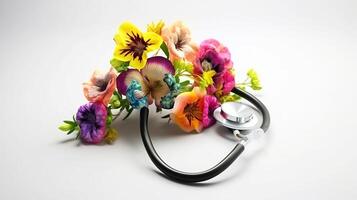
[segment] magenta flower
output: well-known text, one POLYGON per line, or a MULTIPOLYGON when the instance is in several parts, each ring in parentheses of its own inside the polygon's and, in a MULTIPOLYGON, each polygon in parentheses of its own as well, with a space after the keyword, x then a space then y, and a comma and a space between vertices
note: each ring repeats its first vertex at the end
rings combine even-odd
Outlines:
MULTIPOLYGON (((229 50, 215 39, 210 39, 202 42, 198 51, 194 65, 194 74, 202 77, 204 72, 213 71, 215 72, 214 76, 212 77, 213 83, 207 87, 207 94, 214 95, 218 98, 222 97, 221 96, 229 94, 231 90, 235 84, 234 76, 231 71, 233 64, 231 60, 231 56, 229 50)), ((197 86, 200 80, 195 80, 197 86)))
POLYGON ((95 144, 99 143, 104 139, 106 132, 107 109, 106 108, 102 103, 88 103, 79 107, 76 117, 76 118, 78 125, 79 123, 80 131, 80 137, 83 142, 88 143, 95 144))
POLYGON ((228 95, 235 86, 235 80, 234 76, 231 71, 227 71, 225 72, 219 76, 217 76, 213 77, 214 84, 207 87, 207 93, 215 96, 218 98, 219 98, 225 95, 228 95))
POLYGON ((203 128, 208 128, 214 124, 215 124, 216 121, 214 117, 213 118, 213 113, 216 108, 219 107, 219 103, 216 97, 209 95, 205 95, 203 99, 203 105, 202 120, 203 128))
POLYGON ((200 45, 194 64, 194 73, 198 75, 201 75, 204 71, 208 71, 213 70, 216 72, 216 76, 222 75, 221 74, 221 73, 227 70, 232 68, 233 64, 231 60, 231 55, 228 49, 224 46, 218 41, 214 39, 207 39, 209 40, 204 40, 200 45))

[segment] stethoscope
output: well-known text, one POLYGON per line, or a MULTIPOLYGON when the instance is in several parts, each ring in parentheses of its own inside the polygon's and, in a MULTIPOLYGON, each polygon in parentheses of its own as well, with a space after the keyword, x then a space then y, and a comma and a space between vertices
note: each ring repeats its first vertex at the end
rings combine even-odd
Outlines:
POLYGON ((264 104, 261 101, 251 94, 238 88, 233 88, 232 92, 245 99, 255 106, 240 102, 230 102, 224 103, 214 111, 214 116, 218 123, 230 129, 236 137, 238 142, 232 151, 220 162, 211 168, 205 171, 192 173, 179 171, 173 168, 164 162, 157 153, 152 143, 148 130, 148 121, 149 109, 146 107, 141 108, 140 115, 140 122, 141 136, 146 150, 150 158, 157 168, 170 178, 180 182, 185 182, 189 183, 205 181, 214 177, 221 173, 231 165, 244 150, 246 141, 248 140, 248 136, 252 131, 260 133, 264 133, 268 130, 270 123, 270 116, 268 111, 264 104))

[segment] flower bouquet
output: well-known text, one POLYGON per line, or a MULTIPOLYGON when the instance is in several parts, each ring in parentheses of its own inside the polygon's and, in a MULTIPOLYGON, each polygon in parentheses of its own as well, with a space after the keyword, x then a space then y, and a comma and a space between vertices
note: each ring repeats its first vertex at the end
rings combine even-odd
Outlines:
POLYGON ((110 126, 116 118, 125 113, 124 120, 136 109, 154 104, 158 113, 163 109, 170 109, 170 114, 162 117, 168 119, 186 132, 200 132, 216 123, 212 113, 219 105, 225 102, 240 100, 239 96, 231 93, 232 87, 239 87, 243 89, 249 87, 254 90, 260 90, 261 86, 258 76, 254 70, 250 69, 244 82, 236 83, 234 70, 230 52, 225 46, 215 39, 208 39, 203 41, 198 45, 192 40, 190 30, 180 21, 166 26, 162 20, 157 23, 152 23, 147 26, 147 31, 143 32, 131 22, 125 22, 120 25, 114 36, 115 47, 113 57, 110 62, 111 66, 107 72, 95 71, 89 81, 83 84, 83 92, 88 102, 80 107, 71 120, 66 120, 58 128, 68 134, 74 133, 83 143, 96 144, 104 142, 111 143, 117 138, 118 132, 110 126))

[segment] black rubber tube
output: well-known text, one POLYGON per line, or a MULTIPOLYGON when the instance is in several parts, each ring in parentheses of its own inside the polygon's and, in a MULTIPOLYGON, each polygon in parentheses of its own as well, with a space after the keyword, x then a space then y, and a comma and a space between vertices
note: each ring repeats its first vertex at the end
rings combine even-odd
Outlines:
POLYGON ((254 105, 261 113, 263 118, 263 122, 260 128, 265 132, 267 131, 270 125, 270 115, 268 110, 264 104, 257 98, 253 95, 249 93, 238 88, 234 88, 233 87, 232 92, 240 96, 248 101, 254 105))
MULTIPOLYGON (((150 158, 156 167, 166 175, 170 178, 180 182, 191 183, 205 181, 210 179, 216 176, 221 173, 231 165, 236 159, 244 150, 244 145, 238 143, 230 153, 221 161, 213 167, 205 171, 192 173, 188 172, 183 172, 175 169, 171 167, 162 160, 156 151, 153 145, 149 134, 148 127, 148 121, 149 109, 146 107, 142 107, 140 113, 140 122, 141 136, 146 150, 150 158)), ((246 99, 258 108, 261 112, 263 116, 263 122, 261 127, 265 132, 268 128, 270 123, 270 118, 269 113, 265 106, 255 97, 247 92, 241 90, 237 88, 235 88, 231 91, 246 99)))

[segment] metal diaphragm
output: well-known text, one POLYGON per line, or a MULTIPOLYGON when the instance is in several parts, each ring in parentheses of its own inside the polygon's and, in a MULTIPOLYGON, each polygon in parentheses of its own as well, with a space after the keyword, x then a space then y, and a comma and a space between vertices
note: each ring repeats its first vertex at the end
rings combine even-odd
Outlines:
POLYGON ((226 102, 228 103, 224 103, 214 111, 214 116, 217 121, 224 126, 228 128, 239 130, 247 130, 256 129, 260 127, 262 123, 262 116, 260 112, 254 107, 248 104, 240 102, 226 102))

